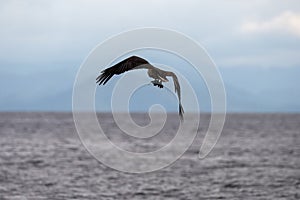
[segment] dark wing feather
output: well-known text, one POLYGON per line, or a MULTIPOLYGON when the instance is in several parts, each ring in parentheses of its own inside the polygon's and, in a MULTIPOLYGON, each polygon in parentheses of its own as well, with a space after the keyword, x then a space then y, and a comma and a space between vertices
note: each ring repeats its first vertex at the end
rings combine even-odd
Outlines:
POLYGON ((174 84, 175 92, 176 94, 177 92, 179 103, 179 114, 182 121, 183 119, 184 110, 183 107, 181 103, 181 90, 179 82, 177 77, 175 73, 171 72, 166 72, 167 77, 168 76, 172 76, 174 84))
POLYGON ((110 78, 114 75, 118 75, 130 70, 131 70, 141 65, 149 64, 150 63, 146 60, 137 56, 132 56, 118 63, 113 66, 101 71, 101 73, 96 79, 96 83, 99 83, 99 85, 103 84, 104 85, 107 83, 110 78))

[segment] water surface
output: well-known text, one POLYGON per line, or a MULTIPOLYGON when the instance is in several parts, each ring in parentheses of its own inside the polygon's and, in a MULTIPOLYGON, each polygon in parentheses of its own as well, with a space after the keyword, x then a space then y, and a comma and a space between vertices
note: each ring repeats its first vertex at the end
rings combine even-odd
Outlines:
MULTIPOLYGON (((300 115, 294 114, 234 114, 228 115, 224 130, 218 143, 211 154, 201 161, 196 157, 209 119, 208 115, 201 116, 201 124, 196 140, 183 157, 170 166, 159 171, 143 174, 131 174, 116 171, 105 166, 92 157, 82 145, 76 132, 71 113, 0 113, 0 149, 0 199, 160 199, 300 199, 300 115)), ((163 131, 157 139, 153 138, 146 143, 141 143, 125 136, 117 129, 110 114, 99 114, 99 120, 111 140, 120 144, 125 148, 139 152, 145 152, 162 146, 174 136, 174 131, 178 126, 178 120, 176 116, 171 117, 163 131)), ((136 114, 135 119, 141 124, 146 124, 148 119, 146 115, 136 114)))

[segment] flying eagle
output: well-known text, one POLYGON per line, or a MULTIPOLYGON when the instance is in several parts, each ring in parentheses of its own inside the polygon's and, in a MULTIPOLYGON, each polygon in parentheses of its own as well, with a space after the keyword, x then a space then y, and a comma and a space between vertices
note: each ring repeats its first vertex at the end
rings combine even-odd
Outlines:
POLYGON ((152 65, 146 60, 137 56, 132 56, 118 63, 113 66, 101 71, 101 73, 96 79, 96 83, 99 83, 99 85, 103 84, 104 86, 112 77, 112 76, 121 74, 127 71, 138 69, 147 69, 148 71, 148 75, 149 77, 154 79, 154 80, 150 82, 155 86, 160 87, 158 88, 163 88, 162 82, 168 82, 167 76, 171 76, 173 79, 175 89, 175 93, 177 93, 179 102, 179 115, 181 119, 182 120, 183 120, 183 116, 184 110, 181 103, 181 96, 180 85, 177 78, 176 74, 170 71, 165 71, 155 67, 152 65))

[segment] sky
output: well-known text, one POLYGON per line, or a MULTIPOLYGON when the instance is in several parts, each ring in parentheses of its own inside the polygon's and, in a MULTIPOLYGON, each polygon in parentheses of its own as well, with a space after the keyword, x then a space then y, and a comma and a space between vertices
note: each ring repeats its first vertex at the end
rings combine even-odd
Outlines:
MULTIPOLYGON (((120 1, 114 0, 69 0, 64 1, 2 0, 0 4, 0 79, 0 111, 71 111, 71 98, 73 85, 77 71, 84 60, 95 46, 113 35, 132 29, 146 27, 155 27, 171 29, 186 34, 203 46, 214 61, 219 69, 225 84, 228 99, 227 104, 228 111, 237 112, 300 112, 300 76, 300 4, 298 0, 226 0, 222 1, 216 0, 188 0, 184 1, 158 0, 145 1, 135 0, 120 1)), ((102 110, 107 110, 108 103, 102 110)))

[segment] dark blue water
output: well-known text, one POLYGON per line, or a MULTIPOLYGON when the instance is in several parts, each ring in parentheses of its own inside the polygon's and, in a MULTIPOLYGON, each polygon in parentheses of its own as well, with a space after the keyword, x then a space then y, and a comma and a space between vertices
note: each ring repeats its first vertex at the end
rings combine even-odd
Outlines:
MULTIPOLYGON (((159 171, 145 174, 132 174, 115 171, 101 164, 88 153, 80 142, 76 132, 71 114, 65 113, 0 113, 0 199, 157 199, 300 199, 300 115, 290 114, 236 114, 228 115, 224 130, 218 143, 211 154, 203 160, 198 160, 197 155, 209 117, 205 115, 197 137, 191 148, 185 153, 183 157, 170 166, 159 171)), ((101 115, 100 120, 107 130, 115 133, 117 129, 110 115, 101 115)), ((116 134, 110 136, 114 141, 120 140, 134 150, 131 141, 116 134)), ((177 128, 177 116, 169 122, 166 132, 173 128, 177 128)), ((137 115, 136 119, 148 121, 147 116, 137 115)), ((154 143, 161 147, 162 139, 154 143)), ((141 146, 136 145, 137 151, 143 151, 141 146)), ((166 135, 173 138, 173 134, 166 135)))

